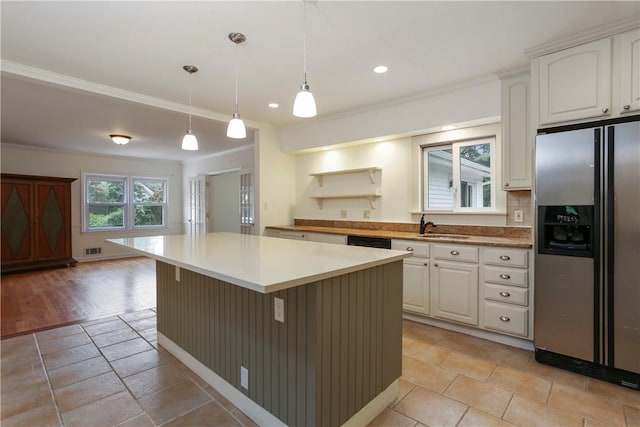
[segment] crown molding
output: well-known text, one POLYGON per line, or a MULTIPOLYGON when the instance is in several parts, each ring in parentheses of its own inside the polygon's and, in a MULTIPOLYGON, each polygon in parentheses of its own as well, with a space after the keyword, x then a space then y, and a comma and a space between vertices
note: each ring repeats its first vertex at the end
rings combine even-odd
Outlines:
POLYGON ((580 33, 558 40, 539 45, 525 50, 524 53, 532 59, 554 52, 569 48, 596 40, 605 38, 620 33, 640 27, 640 23, 637 17, 631 17, 613 23, 580 33))
MULTIPOLYGON (((0 70, 4 73, 49 84, 71 88, 82 91, 106 96, 171 111, 188 114, 190 106, 126 90, 81 79, 22 64, 13 61, 2 59, 0 70)), ((191 115, 227 123, 231 117, 227 114, 223 114, 208 110, 194 107, 191 111, 191 115)), ((273 128, 271 124, 264 123, 243 119, 248 127, 256 129, 273 128)))

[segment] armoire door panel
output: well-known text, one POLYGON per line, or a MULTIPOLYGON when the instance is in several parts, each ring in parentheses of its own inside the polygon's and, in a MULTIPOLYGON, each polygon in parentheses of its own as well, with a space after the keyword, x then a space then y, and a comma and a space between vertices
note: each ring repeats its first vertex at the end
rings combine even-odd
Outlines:
POLYGON ((21 262, 32 260, 34 255, 32 237, 33 208, 30 195, 32 190, 32 186, 30 182, 10 181, 2 183, 2 217, 1 221, 2 235, 1 239, 2 263, 21 262))
POLYGON ((67 250, 69 245, 65 221, 68 215, 64 210, 68 203, 65 197, 68 197, 65 184, 53 183, 36 183, 37 219, 38 223, 37 230, 37 258, 40 260, 70 256, 67 250))

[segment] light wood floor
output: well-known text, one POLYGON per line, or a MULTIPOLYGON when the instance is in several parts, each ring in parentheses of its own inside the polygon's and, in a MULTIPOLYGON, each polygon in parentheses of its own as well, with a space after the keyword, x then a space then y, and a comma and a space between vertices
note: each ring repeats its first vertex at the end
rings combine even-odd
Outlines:
POLYGON ((71 324, 154 307, 156 303, 155 274, 155 262, 149 258, 140 257, 126 259, 80 263, 75 267, 54 269, 6 275, 1 277, 1 338, 6 338, 71 324))

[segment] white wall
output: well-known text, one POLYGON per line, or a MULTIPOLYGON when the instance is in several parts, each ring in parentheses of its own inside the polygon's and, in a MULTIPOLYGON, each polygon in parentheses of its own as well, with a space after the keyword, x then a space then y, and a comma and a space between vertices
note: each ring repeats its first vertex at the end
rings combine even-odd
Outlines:
POLYGON ((451 88, 444 88, 412 99, 389 104, 330 118, 307 121, 280 129, 280 143, 283 151, 289 152, 381 137, 393 137, 418 135, 446 124, 462 123, 486 118, 499 116, 501 111, 501 85, 496 76, 451 88))
MULTIPOLYGON (((496 77, 472 85, 440 91, 423 98, 358 112, 336 118, 287 127, 281 130, 281 146, 283 150, 296 152, 296 203, 294 218, 315 219, 396 222, 417 222, 419 218, 418 195, 420 191, 418 161, 412 147, 411 136, 437 131, 445 124, 462 124, 466 125, 494 123, 500 115, 501 85, 496 77), (377 199, 374 210, 366 199, 346 199, 324 200, 322 210, 316 201, 309 196, 316 194, 326 194, 329 187, 319 188, 317 179, 308 175, 312 173, 377 166, 382 169, 379 187, 382 197, 377 199), (313 148, 366 140, 384 137, 385 141, 321 151, 313 148), (342 210, 348 211, 345 219, 341 214, 342 210), (365 218, 365 211, 369 211, 370 219, 365 218), (390 139, 389 135, 403 135, 390 139)), ((506 196, 500 195, 500 211, 497 215, 444 214, 430 216, 437 221, 450 224, 504 225, 506 221, 503 201, 506 196)), ((366 176, 340 176, 324 178, 327 186, 337 185, 332 191, 347 193, 367 190, 371 186, 366 176), (354 179, 360 179, 360 185, 354 179)), ((501 177, 498 163, 497 177, 501 177)), ((498 159, 502 151, 498 148, 498 159)))
POLYGON ((412 142, 410 138, 402 138, 397 140, 361 145, 353 147, 296 155, 296 185, 297 203, 294 214, 296 218, 365 221, 364 212, 369 211, 371 221, 406 222, 411 220, 410 210, 411 198, 410 190, 412 142), (383 196, 375 200, 375 209, 372 209, 367 199, 346 199, 324 200, 321 209, 316 201, 309 196, 316 195, 339 194, 354 194, 360 192, 374 192, 378 189, 383 196), (374 174, 374 183, 371 183, 368 173, 328 176, 323 178, 323 186, 320 188, 318 179, 308 175, 312 173, 364 168, 378 167, 383 170, 374 174), (347 218, 341 216, 341 210, 347 210, 347 218))
POLYGON ((3 173, 66 177, 77 178, 72 184, 71 205, 72 245, 73 257, 79 261, 92 260, 132 255, 131 253, 114 245, 106 243, 104 239, 110 238, 162 234, 175 234, 181 232, 183 191, 181 185, 182 167, 180 162, 140 160, 121 157, 91 155, 32 148, 3 143, 1 147, 1 169, 3 173), (82 232, 82 176, 84 172, 95 173, 118 174, 168 178, 168 228, 160 230, 118 232, 82 232), (102 247, 102 254, 85 256, 85 248, 102 247))
POLYGON ((293 221, 293 214, 296 200, 295 156, 281 152, 279 141, 279 136, 275 129, 264 127, 257 133, 256 146, 257 155, 256 170, 256 212, 256 234, 263 235, 265 226, 291 224, 293 221))

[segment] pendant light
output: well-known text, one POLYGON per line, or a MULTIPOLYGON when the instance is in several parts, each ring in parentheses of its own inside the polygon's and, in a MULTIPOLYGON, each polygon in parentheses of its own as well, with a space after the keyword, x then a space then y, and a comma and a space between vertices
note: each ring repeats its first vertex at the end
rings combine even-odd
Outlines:
POLYGON ((192 97, 191 82, 193 73, 198 72, 198 67, 191 65, 186 65, 182 68, 190 74, 189 91, 189 127, 187 132, 184 136, 182 142, 181 149, 186 150, 193 151, 198 150, 198 142, 196 136, 192 132, 191 128, 192 102, 192 97))
POLYGON ((293 109, 293 115, 297 117, 307 118, 316 116, 316 104, 313 95, 310 91, 307 81, 306 62, 306 0, 303 0, 303 10, 304 14, 303 29, 303 83, 295 99, 293 109))
POLYGON ((245 34, 235 32, 229 34, 228 37, 236 46, 235 85, 235 107, 233 116, 228 125, 227 132, 227 137, 237 139, 241 139, 246 138, 246 129, 244 123, 240 118, 238 112, 238 71, 237 50, 237 46, 246 40, 245 34))

